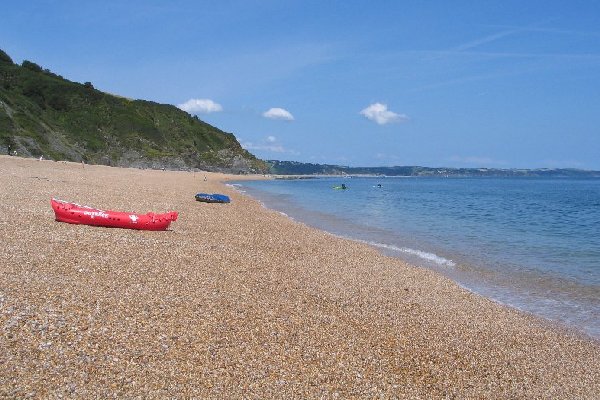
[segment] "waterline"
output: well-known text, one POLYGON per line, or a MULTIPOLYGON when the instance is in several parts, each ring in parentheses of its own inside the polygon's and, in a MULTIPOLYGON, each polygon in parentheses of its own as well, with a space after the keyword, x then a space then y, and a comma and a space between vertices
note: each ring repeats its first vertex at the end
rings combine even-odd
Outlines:
POLYGON ((330 189, 340 180, 326 179, 291 181, 242 182, 239 188, 262 202, 267 207, 279 211, 296 220, 337 235, 374 246, 385 254, 402 259, 410 263, 438 271, 464 287, 499 302, 578 329, 600 339, 600 207, 600 180, 460 179, 393 179, 355 178, 345 181, 350 190, 342 191, 330 189), (381 189, 376 185, 378 181, 383 183, 381 189))

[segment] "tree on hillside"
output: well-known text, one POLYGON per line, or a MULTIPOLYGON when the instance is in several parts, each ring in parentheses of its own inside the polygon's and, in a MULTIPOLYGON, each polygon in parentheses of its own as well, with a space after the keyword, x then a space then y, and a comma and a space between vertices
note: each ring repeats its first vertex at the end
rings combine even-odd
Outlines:
POLYGON ((6 63, 13 64, 13 62, 9 55, 0 49, 0 63, 6 63))

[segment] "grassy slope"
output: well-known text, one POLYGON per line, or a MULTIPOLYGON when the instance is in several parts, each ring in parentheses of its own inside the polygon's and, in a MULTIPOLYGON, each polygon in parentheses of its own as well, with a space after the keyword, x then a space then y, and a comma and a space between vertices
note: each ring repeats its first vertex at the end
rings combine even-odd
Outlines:
POLYGON ((82 84, 69 81, 26 60, 19 67, 0 49, 0 145, 5 152, 9 147, 26 155, 37 156, 43 154, 57 160, 85 161, 113 165, 135 165, 179 167, 249 171, 264 171, 265 164, 243 149, 233 134, 224 132, 173 106, 140 100, 132 100, 104 93, 93 88, 90 83, 82 84))

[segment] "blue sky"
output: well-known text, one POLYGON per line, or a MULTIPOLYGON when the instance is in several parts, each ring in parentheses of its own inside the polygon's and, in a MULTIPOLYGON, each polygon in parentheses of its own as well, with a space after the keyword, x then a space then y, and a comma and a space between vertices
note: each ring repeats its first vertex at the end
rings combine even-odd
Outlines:
POLYGON ((177 105, 222 130, 232 132, 245 147, 261 158, 360 166, 407 165, 470 167, 569 167, 600 170, 600 1, 310 1, 2 1, 0 20, 0 47, 18 63, 27 59, 76 82, 90 81, 100 90, 128 97, 177 105))

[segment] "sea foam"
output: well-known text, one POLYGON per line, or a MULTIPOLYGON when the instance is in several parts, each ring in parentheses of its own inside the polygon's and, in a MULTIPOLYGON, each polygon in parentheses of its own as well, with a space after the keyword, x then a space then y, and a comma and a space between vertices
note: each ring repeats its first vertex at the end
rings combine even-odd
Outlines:
POLYGON ((402 253, 409 254, 434 263, 441 266, 450 267, 455 267, 456 263, 451 260, 445 258, 435 254, 420 250, 404 247, 400 247, 392 245, 381 243, 376 242, 359 240, 359 242, 371 245, 375 247, 402 253))

